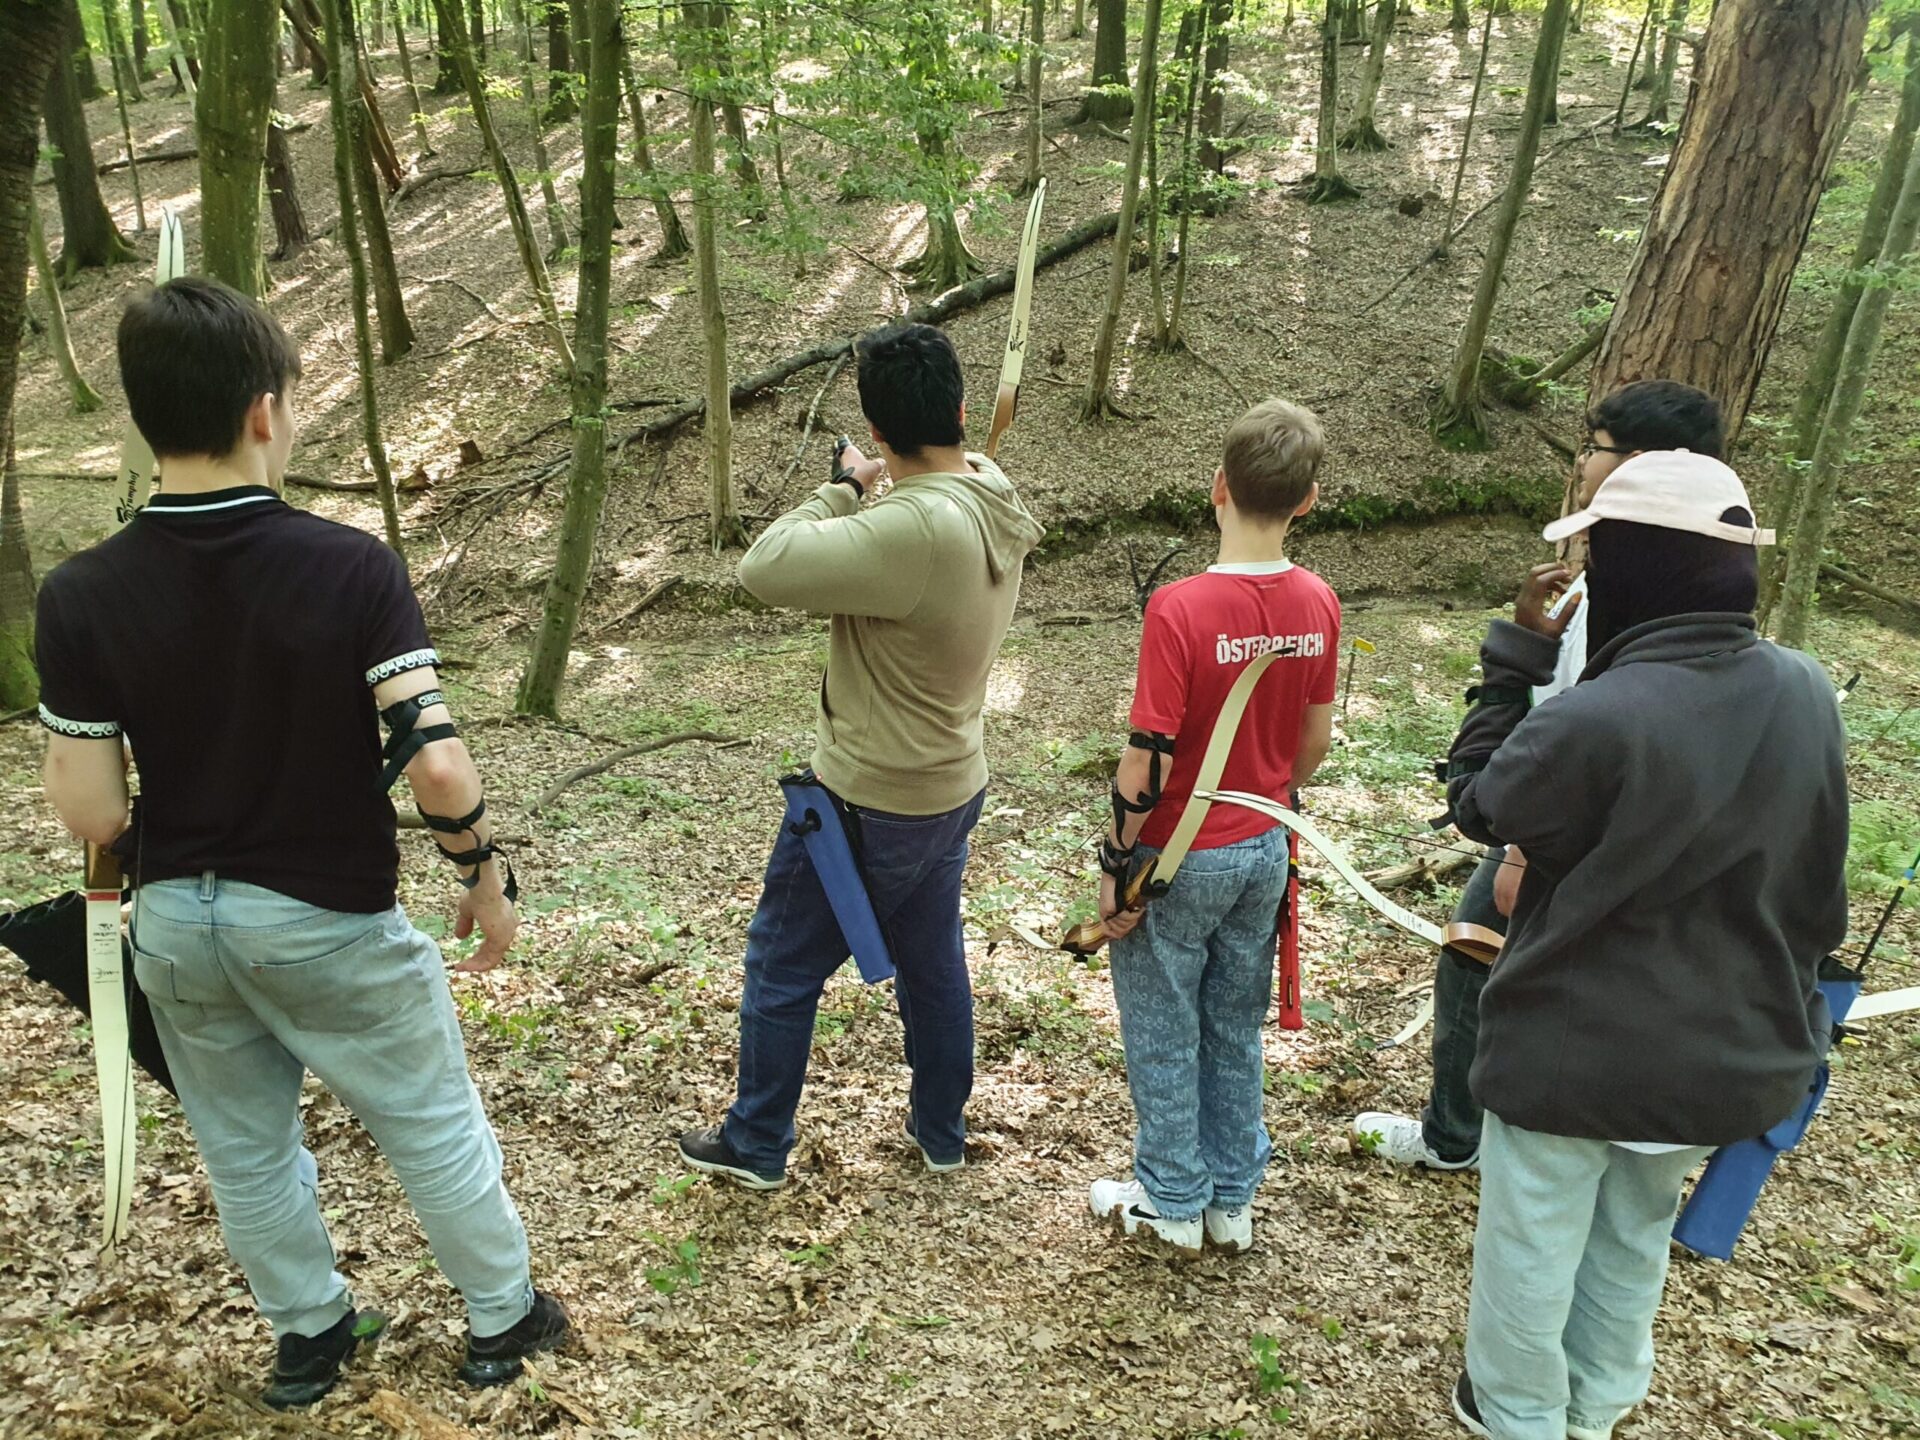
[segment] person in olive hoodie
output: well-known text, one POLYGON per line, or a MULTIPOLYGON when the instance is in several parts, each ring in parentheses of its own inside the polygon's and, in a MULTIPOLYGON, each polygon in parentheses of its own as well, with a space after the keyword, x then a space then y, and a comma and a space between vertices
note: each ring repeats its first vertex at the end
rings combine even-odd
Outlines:
MULTIPOLYGON (((965 1106, 973 1079, 973 1012, 960 920, 961 879, 987 781, 981 719, 988 677, 1014 613, 1024 558, 1044 534, 995 463, 964 448, 964 385, 958 357, 944 332, 909 323, 870 332, 855 345, 859 394, 880 458, 846 447, 834 478, 805 503, 773 522, 741 561, 740 583, 765 603, 831 615, 829 660, 820 690, 813 772, 843 806, 842 821, 860 851, 867 888, 898 971, 895 983, 913 1086, 904 1130, 932 1172, 964 1165, 965 1106), (893 479, 887 494, 869 495, 884 473, 893 479)), ((679 1144, 691 1168, 761 1191, 782 1186, 822 988, 849 950, 802 840, 782 825, 747 939, 737 1097, 721 1126, 687 1132, 679 1144)))
POLYGON ((1583 510, 1546 528, 1550 540, 1589 530, 1589 663, 1574 689, 1529 712, 1526 689, 1551 677, 1567 617, 1549 618, 1548 601, 1572 577, 1557 563, 1535 568, 1509 621, 1494 621, 1482 649, 1483 684, 1449 756, 1449 800, 1458 828, 1481 842, 1519 844, 1528 857, 1505 946, 1483 991, 1472 1091, 1486 1111, 1465 1369, 1452 1395, 1455 1414, 1472 1433, 1500 1440, 1601 1440, 1649 1392, 1653 1331, 1683 1179, 1713 1148, 1757 1136, 1793 1111, 1806 1092, 1833 1028, 1816 980, 1819 963, 1845 939, 1848 814, 1842 725, 1830 679, 1811 657, 1761 640, 1754 622, 1759 531, 1737 475, 1717 460, 1675 449, 1639 454, 1612 471, 1583 510))

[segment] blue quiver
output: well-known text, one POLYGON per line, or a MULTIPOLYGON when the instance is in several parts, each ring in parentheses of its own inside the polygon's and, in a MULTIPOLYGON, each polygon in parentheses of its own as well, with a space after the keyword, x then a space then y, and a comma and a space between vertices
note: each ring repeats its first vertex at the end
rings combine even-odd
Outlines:
MULTIPOLYGON (((1806 1133, 1829 1085, 1830 1067, 1821 1062, 1805 1095, 1794 1111, 1760 1137, 1720 1148, 1711 1156, 1675 1226, 1673 1238, 1698 1254, 1722 1260, 1730 1259, 1738 1239, 1780 1154, 1796 1146, 1806 1133)), ((1859 975, 1831 961, 1823 966, 1818 986, 1826 1000, 1836 1027, 1844 1019, 1863 988, 1859 975)))
POLYGON ((842 820, 839 803, 809 770, 780 778, 786 804, 785 826, 802 840, 864 983, 875 984, 893 977, 895 968, 842 820))

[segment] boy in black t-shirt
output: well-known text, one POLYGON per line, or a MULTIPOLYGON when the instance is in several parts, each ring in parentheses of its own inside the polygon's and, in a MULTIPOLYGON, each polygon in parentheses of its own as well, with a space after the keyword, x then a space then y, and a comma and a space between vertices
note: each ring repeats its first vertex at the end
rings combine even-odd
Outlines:
POLYGON ((117 340, 131 415, 161 462, 161 490, 123 531, 55 568, 40 589, 36 628, 49 799, 71 831, 126 855, 136 889, 131 934, 136 969, 214 1191, 225 1239, 278 1339, 267 1403, 281 1409, 316 1401, 384 1318, 355 1309, 320 1215, 315 1159, 303 1146, 298 1094, 309 1069, 357 1114, 400 1176, 442 1270, 466 1297, 470 1326, 462 1378, 481 1385, 511 1379, 525 1355, 558 1343, 568 1331, 565 1308, 530 1285, 525 1231, 502 1183, 500 1151, 469 1075, 441 955, 396 904, 395 816, 384 785, 402 773, 464 885, 455 934, 484 936, 463 970, 489 970, 503 958, 517 928, 510 867, 492 844, 479 776, 437 688, 434 653, 401 559, 370 536, 290 508, 279 496, 293 435, 298 356, 284 331, 258 303, 212 280, 183 277, 129 304, 117 340), (123 739, 139 760, 142 796, 131 827, 123 739), (384 778, 380 719, 395 735, 384 778))

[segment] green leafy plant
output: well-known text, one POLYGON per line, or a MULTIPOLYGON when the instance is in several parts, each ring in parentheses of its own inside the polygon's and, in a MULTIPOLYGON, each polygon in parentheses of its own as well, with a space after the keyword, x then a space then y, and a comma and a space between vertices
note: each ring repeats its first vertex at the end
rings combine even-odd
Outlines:
POLYGON ((654 1232, 644 1232, 645 1237, 667 1250, 671 1259, 666 1264, 646 1267, 643 1274, 650 1286, 659 1293, 671 1297, 684 1288, 696 1288, 703 1282, 698 1262, 700 1250, 696 1239, 691 1236, 676 1242, 654 1232))

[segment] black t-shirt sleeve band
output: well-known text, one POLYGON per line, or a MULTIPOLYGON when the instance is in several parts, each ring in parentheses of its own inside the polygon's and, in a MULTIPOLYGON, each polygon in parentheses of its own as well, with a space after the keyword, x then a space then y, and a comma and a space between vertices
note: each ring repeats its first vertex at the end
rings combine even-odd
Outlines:
POLYGON ((435 666, 441 663, 437 651, 432 648, 419 648, 390 658, 368 669, 365 675, 366 683, 370 686, 375 686, 388 679, 411 670, 435 666))
POLYGON ((121 734, 121 727, 116 721, 86 721, 70 719, 55 714, 43 704, 38 707, 39 720, 46 728, 54 733, 73 738, 100 739, 118 738, 121 734))

